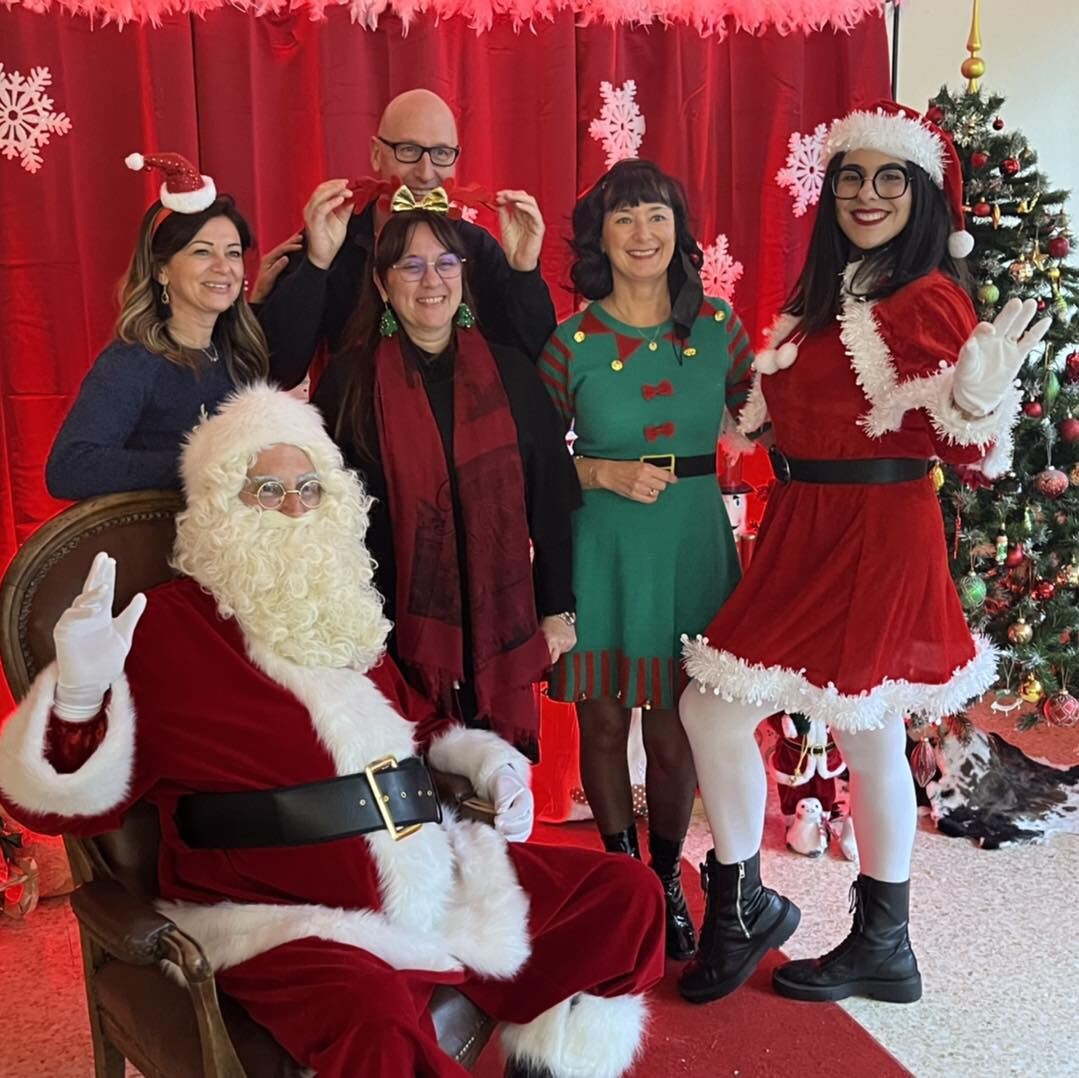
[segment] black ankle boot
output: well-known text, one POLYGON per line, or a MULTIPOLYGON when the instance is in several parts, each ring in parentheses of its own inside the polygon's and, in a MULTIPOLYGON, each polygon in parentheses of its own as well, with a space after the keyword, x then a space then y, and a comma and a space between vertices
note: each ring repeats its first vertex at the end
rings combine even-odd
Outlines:
POLYGON ((777 968, 772 975, 776 993, 788 998, 807 1001, 834 1001, 857 995, 888 1002, 914 1002, 921 997, 921 978, 909 938, 909 882, 887 883, 859 874, 851 888, 851 910, 854 916, 851 933, 834 949, 820 958, 794 961, 777 968))
POLYGON ((800 920, 800 911, 790 900, 761 885, 759 851, 751 859, 730 865, 719 864, 712 849, 701 867, 702 886, 706 894, 706 908, 697 955, 685 968, 679 981, 679 992, 689 1002, 707 1002, 728 995, 749 979, 768 949, 781 946, 795 930, 800 920))
POLYGON ((605 850, 609 852, 627 854, 641 861, 638 833, 635 824, 622 831, 611 834, 600 834, 605 850))
POLYGON ((669 958, 680 961, 693 957, 696 949, 696 941, 694 929, 687 907, 681 881, 681 843, 649 833, 649 844, 651 867, 660 879, 664 887, 666 912, 666 952, 669 958))

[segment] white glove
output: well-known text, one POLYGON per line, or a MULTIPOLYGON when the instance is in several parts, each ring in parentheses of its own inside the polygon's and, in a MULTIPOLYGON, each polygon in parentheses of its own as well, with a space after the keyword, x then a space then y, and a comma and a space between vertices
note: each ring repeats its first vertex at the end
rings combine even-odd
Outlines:
POLYGON ((526 782, 521 779, 511 765, 506 764, 494 771, 489 780, 489 793, 495 807, 495 828, 510 842, 524 842, 532 832, 534 808, 533 796, 526 782))
POLYGON ((100 551, 95 558, 80 593, 60 618, 53 631, 58 678, 55 693, 55 712, 60 718, 70 721, 85 721, 98 713, 107 690, 122 674, 134 630, 146 604, 145 595, 138 593, 119 616, 112 618, 116 565, 115 560, 100 551))
POLYGON ((1027 355, 1043 338, 1052 322, 1051 317, 1044 318, 1027 331, 1028 326, 1036 311, 1036 301, 1029 299, 1024 302, 1013 296, 1004 306, 992 324, 980 322, 962 347, 956 364, 952 395, 957 406, 969 415, 981 417, 993 412, 1001 402, 1009 386, 1014 380, 1027 355))

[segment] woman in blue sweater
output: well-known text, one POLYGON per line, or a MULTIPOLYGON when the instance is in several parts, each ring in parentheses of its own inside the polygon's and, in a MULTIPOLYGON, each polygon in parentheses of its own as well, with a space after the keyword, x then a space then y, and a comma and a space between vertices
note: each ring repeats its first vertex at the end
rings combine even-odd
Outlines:
POLYGON ((160 198, 144 214, 132 260, 121 289, 121 309, 112 343, 98 356, 56 438, 46 466, 46 486, 55 497, 75 499, 135 489, 180 487, 177 465, 182 440, 204 414, 212 414, 224 398, 238 386, 267 375, 268 363, 264 336, 243 294, 244 253, 252 243, 251 232, 229 195, 218 196, 212 180, 200 174, 178 154, 143 155, 128 157, 129 168, 157 167, 167 172, 160 198))

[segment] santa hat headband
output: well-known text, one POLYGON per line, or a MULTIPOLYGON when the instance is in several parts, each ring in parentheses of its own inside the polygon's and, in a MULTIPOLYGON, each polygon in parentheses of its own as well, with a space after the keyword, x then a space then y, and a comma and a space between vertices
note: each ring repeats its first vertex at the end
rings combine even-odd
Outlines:
POLYGON ((218 194, 212 177, 203 175, 182 155, 174 153, 148 154, 132 153, 125 158, 126 166, 136 172, 155 168, 165 172, 165 179, 160 186, 159 196, 162 206, 172 211, 189 214, 203 211, 213 203, 218 194))
POLYGON ((273 445, 294 445, 308 453, 319 471, 344 468, 340 452, 325 430, 321 415, 314 406, 262 382, 236 391, 222 405, 216 414, 203 421, 188 434, 181 456, 180 469, 188 501, 209 497, 218 489, 222 479, 221 467, 231 462, 242 461, 244 465, 261 451, 273 445))
POLYGON ((824 144, 824 161, 828 161, 838 154, 860 149, 869 149, 916 164, 925 171, 935 185, 944 192, 949 205, 954 229, 948 240, 949 253, 956 258, 966 257, 974 247, 973 237, 966 230, 963 203, 963 179, 961 163, 951 137, 943 130, 908 107, 887 100, 868 110, 858 110, 833 123, 824 144))

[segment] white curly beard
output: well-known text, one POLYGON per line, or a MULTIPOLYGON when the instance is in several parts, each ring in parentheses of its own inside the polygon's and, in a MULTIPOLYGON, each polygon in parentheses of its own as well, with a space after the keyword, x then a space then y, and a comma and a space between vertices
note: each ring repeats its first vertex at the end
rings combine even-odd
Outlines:
POLYGON ((354 478, 342 472, 328 478, 323 471, 325 490, 322 506, 295 518, 242 505, 237 498, 215 498, 191 505, 178 518, 173 564, 212 593, 221 616, 236 618, 246 637, 264 644, 281 657, 300 665, 369 669, 381 656, 390 625, 382 613, 382 598, 372 584, 373 566, 363 542, 367 524, 367 502, 354 478))

